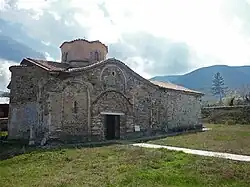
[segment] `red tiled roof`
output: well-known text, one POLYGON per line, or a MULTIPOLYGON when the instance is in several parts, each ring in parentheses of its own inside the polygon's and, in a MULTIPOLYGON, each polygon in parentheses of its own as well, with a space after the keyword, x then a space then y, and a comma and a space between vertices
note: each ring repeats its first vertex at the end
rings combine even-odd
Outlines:
MULTIPOLYGON (((72 67, 68 64, 59 62, 52 61, 40 60, 28 58, 26 58, 21 62, 21 66, 25 65, 27 62, 38 66, 48 71, 57 72, 66 72, 70 73, 73 72, 77 72, 87 70, 103 64, 111 62, 116 63, 122 63, 124 66, 132 71, 129 67, 122 62, 113 58, 101 61, 82 67, 72 67)), ((163 88, 174 90, 182 91, 191 93, 203 95, 203 93, 196 91, 177 85, 171 83, 156 81, 149 81, 150 83, 160 87, 163 88)), ((143 79, 144 79, 140 75, 138 76, 142 78, 143 79)), ((10 85, 7 86, 10 87, 10 85)), ((145 79, 147 81, 149 80, 147 80, 145 79)))
POLYGON ((196 91, 186 88, 182 86, 178 85, 168 82, 154 81, 149 81, 152 83, 160 87, 169 89, 182 91, 186 92, 190 92, 199 94, 203 94, 200 92, 196 91))
POLYGON ((39 66, 49 71, 65 71, 69 66, 69 64, 63 63, 58 62, 54 61, 39 60, 35 59, 28 58, 24 60, 27 60, 29 62, 39 66))

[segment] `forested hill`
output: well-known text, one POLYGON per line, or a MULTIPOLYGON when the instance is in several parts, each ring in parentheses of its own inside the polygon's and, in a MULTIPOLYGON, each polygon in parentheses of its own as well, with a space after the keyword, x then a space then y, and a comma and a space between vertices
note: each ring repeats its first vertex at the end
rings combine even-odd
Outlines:
POLYGON ((156 80, 170 82, 192 89, 193 89, 204 92, 205 93, 210 94, 210 92, 212 84, 213 77, 218 71, 223 76, 225 84, 229 89, 233 89, 242 87, 244 85, 250 85, 250 66, 234 66, 218 65, 214 65, 216 66, 212 66, 201 68, 200 68, 189 73, 183 75, 165 76, 157 76, 152 78, 151 80, 156 80))

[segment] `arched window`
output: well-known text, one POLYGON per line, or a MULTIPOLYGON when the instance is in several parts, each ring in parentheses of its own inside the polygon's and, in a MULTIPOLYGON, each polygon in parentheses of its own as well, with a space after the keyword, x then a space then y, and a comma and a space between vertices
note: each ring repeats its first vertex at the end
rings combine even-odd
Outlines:
POLYGON ((67 61, 68 53, 69 52, 64 52, 62 56, 62 61, 66 62, 67 61))
POLYGON ((66 52, 65 55, 65 61, 67 61, 68 57, 68 52, 66 52))
POLYGON ((95 60, 99 61, 99 54, 96 50, 95 53, 95 60))
POLYGON ((90 52, 90 56, 89 59, 92 60, 93 60, 93 52, 90 52))

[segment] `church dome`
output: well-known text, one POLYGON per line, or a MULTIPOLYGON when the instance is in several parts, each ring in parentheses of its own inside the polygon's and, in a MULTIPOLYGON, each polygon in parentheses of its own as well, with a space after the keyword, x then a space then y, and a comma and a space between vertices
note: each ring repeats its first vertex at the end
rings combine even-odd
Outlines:
POLYGON ((83 66, 91 64, 100 61, 105 60, 108 52, 108 47, 104 44, 102 43, 98 40, 94 41, 90 41, 83 39, 77 39, 75 40, 63 42, 61 46, 60 45, 61 53, 61 62, 70 64, 73 66, 83 66))

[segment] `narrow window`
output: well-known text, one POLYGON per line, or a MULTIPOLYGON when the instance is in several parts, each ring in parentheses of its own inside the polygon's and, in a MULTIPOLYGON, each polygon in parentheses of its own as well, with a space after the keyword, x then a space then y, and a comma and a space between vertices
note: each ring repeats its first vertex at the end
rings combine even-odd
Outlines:
POLYGON ((77 113, 77 103, 78 102, 74 101, 74 113, 77 113))
POLYGON ((95 60, 99 61, 99 55, 97 51, 95 53, 95 60))
POLYGON ((90 58, 89 56, 90 60, 93 60, 93 54, 94 53, 90 52, 90 58))
POLYGON ((102 55, 100 51, 99 52, 99 59, 101 60, 102 59, 102 55))
POLYGON ((66 52, 65 55, 65 61, 67 61, 68 56, 68 52, 66 52))

